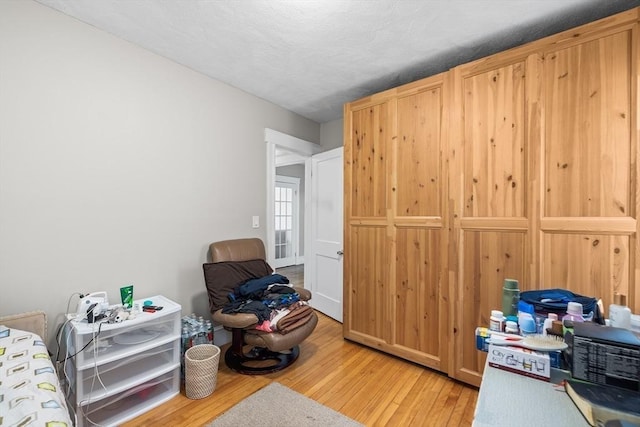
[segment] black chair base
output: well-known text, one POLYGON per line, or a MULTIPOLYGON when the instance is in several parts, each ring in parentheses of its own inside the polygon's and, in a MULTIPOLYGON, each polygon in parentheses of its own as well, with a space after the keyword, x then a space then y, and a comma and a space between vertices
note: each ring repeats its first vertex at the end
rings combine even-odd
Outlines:
POLYGON ((225 352, 225 363, 232 371, 249 375, 258 375, 271 373, 279 371, 287 367, 296 361, 299 355, 299 347, 296 346, 290 349, 288 353, 282 353, 274 352, 262 347, 253 347, 249 352, 245 353, 241 350, 239 353, 232 346, 225 352), (272 361, 274 362, 265 366, 260 366, 262 361, 272 361))

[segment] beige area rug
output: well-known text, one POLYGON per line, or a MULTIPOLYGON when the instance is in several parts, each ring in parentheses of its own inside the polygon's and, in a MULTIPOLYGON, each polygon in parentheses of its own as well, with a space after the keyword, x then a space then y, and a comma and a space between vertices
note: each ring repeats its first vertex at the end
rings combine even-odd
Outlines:
POLYGON ((278 383, 274 382, 246 398, 221 415, 205 427, 226 427, 249 426, 272 427, 305 427, 309 426, 336 427, 362 426, 363 425, 321 404, 278 383))

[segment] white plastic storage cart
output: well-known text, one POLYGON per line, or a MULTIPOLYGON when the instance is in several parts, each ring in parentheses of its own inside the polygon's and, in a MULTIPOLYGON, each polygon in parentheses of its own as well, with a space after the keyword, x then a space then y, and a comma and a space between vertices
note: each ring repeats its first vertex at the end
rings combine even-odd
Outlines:
POLYGON ((161 295, 137 301, 141 306, 145 300, 151 300, 153 305, 164 308, 153 313, 143 312, 133 318, 120 323, 92 323, 71 321, 65 333, 67 348, 67 356, 65 360, 65 372, 70 386, 69 403, 76 410, 78 427, 97 425, 106 426, 117 425, 139 415, 177 395, 180 389, 180 332, 181 306, 161 295))

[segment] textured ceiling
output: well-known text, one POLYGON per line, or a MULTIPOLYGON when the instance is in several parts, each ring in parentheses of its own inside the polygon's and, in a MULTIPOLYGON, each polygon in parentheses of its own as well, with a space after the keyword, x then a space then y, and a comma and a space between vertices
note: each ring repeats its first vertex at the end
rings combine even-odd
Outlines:
POLYGON ((42 3, 158 54, 320 123, 340 118, 345 102, 443 71, 462 63, 640 5, 639 0, 243 0, 36 0, 42 3))

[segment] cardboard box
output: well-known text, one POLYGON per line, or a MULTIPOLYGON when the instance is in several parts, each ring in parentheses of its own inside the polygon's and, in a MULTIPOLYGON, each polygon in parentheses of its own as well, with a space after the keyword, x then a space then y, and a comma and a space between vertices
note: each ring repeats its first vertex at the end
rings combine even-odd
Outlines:
POLYGON ((498 346, 493 344, 489 344, 488 353, 488 362, 490 366, 545 381, 550 381, 551 363, 548 353, 535 351, 513 346, 498 346))
MULTIPOLYGON (((490 338, 492 334, 507 335, 499 332, 492 331, 485 327, 477 327, 475 332, 476 346, 477 350, 485 352, 489 351, 490 338)), ((549 355, 551 368, 567 369, 566 365, 563 358, 562 351, 552 351, 547 353, 549 355)))

